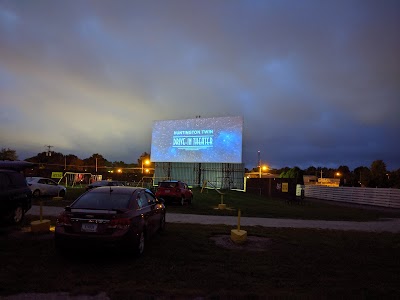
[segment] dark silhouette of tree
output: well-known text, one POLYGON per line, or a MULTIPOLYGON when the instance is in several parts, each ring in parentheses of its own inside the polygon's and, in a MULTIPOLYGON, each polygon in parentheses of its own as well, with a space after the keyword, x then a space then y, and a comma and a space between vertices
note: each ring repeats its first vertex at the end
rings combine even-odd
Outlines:
POLYGON ((44 164, 51 163, 51 156, 48 155, 48 152, 40 152, 42 153, 38 153, 36 156, 26 159, 26 161, 27 161, 40 164, 44 164))
MULTIPOLYGON (((319 178, 324 177, 322 178, 327 178, 331 177, 331 172, 332 174, 331 170, 325 167, 318 167, 317 172, 317 177, 319 178), (321 172, 322 170, 322 174, 321 176, 321 172)), ((333 178, 333 173, 332 176, 333 178)))
POLYGON ((117 168, 123 168, 127 167, 127 164, 125 162, 121 161, 115 161, 112 163, 112 167, 117 168))
POLYGON ((386 168, 386 164, 381 160, 375 160, 371 165, 371 176, 372 178, 370 184, 371 187, 378 187, 383 188, 388 187, 388 173, 386 168))
POLYGON ((393 171, 389 173, 389 179, 390 187, 395 188, 400 188, 400 169, 395 170, 397 171, 393 171))
POLYGON ((303 180, 303 176, 304 172, 298 167, 296 166, 286 171, 284 171, 280 174, 280 178, 294 178, 298 180, 303 180))
POLYGON ((146 152, 143 152, 140 156, 137 161, 138 161, 138 166, 140 167, 142 166, 142 162, 143 163, 147 160, 151 161, 150 160, 150 154, 146 152))
POLYGON ((360 166, 356 168, 355 168, 353 172, 354 175, 353 180, 354 185, 357 185, 357 182, 360 186, 364 187, 368 187, 371 180, 371 172, 369 168, 364 166, 360 166))
POLYGON ((99 172, 101 168, 103 172, 104 170, 104 168, 111 165, 101 154, 95 153, 90 157, 83 160, 86 171, 91 172, 96 172, 96 165, 97 167, 97 172, 99 172))
POLYGON ((77 172, 85 170, 83 168, 84 163, 82 159, 78 158, 77 156, 72 154, 67 154, 69 155, 66 155, 64 163, 65 165, 65 171, 73 171, 71 172, 77 171, 77 172))
POLYGON ((18 157, 16 153, 16 150, 8 148, 2 148, 0 152, 0 160, 9 160, 13 161, 18 160, 18 157))
MULTIPOLYGON (((283 167, 285 168, 278 169, 276 170, 276 174, 280 174, 280 177, 283 178, 285 177, 281 177, 282 173, 284 174, 290 170, 290 168, 288 167, 283 167)), ((258 170, 260 169, 256 168, 258 172, 258 170)))
POLYGON ((339 166, 338 170, 337 168, 337 173, 339 173, 340 183, 342 185, 352 185, 351 182, 351 172, 348 166, 339 166))
POLYGON ((311 175, 318 176, 318 171, 316 167, 312 166, 308 167, 304 172, 305 175, 311 175))

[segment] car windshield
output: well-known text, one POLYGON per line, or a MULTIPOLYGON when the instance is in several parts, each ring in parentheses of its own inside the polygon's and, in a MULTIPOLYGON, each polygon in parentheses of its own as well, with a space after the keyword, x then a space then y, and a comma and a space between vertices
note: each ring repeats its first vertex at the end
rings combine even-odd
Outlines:
POLYGON ((175 182, 161 182, 160 185, 160 187, 167 188, 172 188, 177 186, 177 183, 175 182))
POLYGON ((107 210, 116 209, 125 209, 129 207, 129 202, 131 195, 129 194, 121 194, 112 192, 110 193, 89 193, 91 192, 85 194, 75 202, 72 206, 74 208, 78 208, 109 209, 107 210))

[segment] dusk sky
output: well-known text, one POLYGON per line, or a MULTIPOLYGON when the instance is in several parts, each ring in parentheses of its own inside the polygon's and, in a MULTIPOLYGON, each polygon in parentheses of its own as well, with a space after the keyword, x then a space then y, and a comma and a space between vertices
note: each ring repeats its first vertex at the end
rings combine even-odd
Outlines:
POLYGON ((257 166, 257 151, 261 151, 261 161, 275 168, 298 166, 302 168, 323 166, 335 168, 343 164, 353 168, 364 165, 369 167, 374 160, 383 159, 389 170, 400 169, 400 0, 288 1, 185 0, 175 1, 10 1, 0 0, 0 147, 15 149, 20 160, 31 157, 46 150, 45 145, 53 145, 52 150, 66 154, 74 154, 83 159, 97 152, 110 161, 136 162, 142 152, 150 152, 153 121, 159 120, 189 119, 197 117, 242 116, 244 121, 243 140, 243 163, 249 168, 257 166))

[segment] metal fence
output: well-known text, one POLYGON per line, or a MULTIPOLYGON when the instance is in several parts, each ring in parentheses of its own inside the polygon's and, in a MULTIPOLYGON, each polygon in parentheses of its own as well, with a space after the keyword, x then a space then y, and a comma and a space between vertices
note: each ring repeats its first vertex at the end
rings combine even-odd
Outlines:
POLYGON ((351 187, 329 187, 323 186, 305 185, 305 196, 308 197, 326 200, 370 205, 387 207, 396 208, 400 208, 400 189, 371 188, 351 187))
POLYGON ((212 163, 169 163, 157 162, 155 165, 155 172, 154 174, 155 178, 163 178, 167 179, 180 180, 185 182, 189 185, 195 187, 201 187, 204 181, 208 181, 210 182, 219 188, 226 189, 243 189, 244 181, 243 183, 244 173, 244 164, 212 163))

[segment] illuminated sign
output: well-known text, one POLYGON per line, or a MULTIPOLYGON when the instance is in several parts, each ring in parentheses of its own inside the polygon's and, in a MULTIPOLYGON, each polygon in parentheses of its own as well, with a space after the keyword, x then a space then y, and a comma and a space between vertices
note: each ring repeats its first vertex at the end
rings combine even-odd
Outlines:
POLYGON ((52 172, 51 178, 54 178, 59 179, 63 178, 63 172, 52 172))
POLYGON ((177 120, 155 121, 153 125, 151 151, 151 162, 189 162, 238 163, 242 163, 242 143, 243 121, 243 117, 217 117, 215 118, 201 118, 181 120, 177 120))
POLYGON ((282 192, 288 192, 288 183, 282 183, 282 192))

